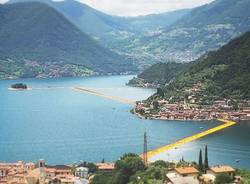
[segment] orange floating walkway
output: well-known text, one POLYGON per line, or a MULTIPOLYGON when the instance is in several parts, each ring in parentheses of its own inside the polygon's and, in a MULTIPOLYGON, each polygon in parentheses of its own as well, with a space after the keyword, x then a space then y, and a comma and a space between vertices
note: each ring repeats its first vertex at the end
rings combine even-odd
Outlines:
POLYGON ((207 130, 182 139, 178 141, 168 145, 152 150, 148 152, 148 157, 149 159, 154 156, 158 155, 169 150, 173 149, 177 147, 185 144, 190 142, 201 138, 214 133, 222 130, 231 126, 235 125, 237 123, 232 121, 222 119, 218 119, 218 121, 220 121, 224 123, 224 124, 218 126, 207 130))

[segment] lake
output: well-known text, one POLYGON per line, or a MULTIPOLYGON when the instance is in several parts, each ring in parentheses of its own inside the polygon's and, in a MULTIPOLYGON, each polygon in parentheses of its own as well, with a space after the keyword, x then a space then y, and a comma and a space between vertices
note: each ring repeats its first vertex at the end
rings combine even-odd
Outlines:
MULTIPOLYGON (((201 131, 200 127, 207 129, 219 124, 215 121, 194 122, 196 121, 172 121, 142 120, 130 113, 133 106, 121 103, 100 97, 72 90, 71 87, 78 86, 92 88, 105 94, 119 97, 131 100, 140 100, 145 99, 156 91, 149 89, 134 88, 124 85, 134 76, 107 76, 105 77, 69 78, 47 79, 34 79, 4 80, 0 81, 0 161, 5 162, 12 162, 21 160, 34 162, 42 158, 51 164, 64 164, 77 162, 82 160, 96 162, 100 162, 103 158, 107 161, 113 161, 119 158, 123 154, 129 152, 142 153, 143 149, 143 133, 147 132, 149 145, 149 149, 156 148, 201 131), (21 91, 12 91, 8 90, 9 85, 17 82, 22 82, 33 88, 33 90, 21 91)), ((238 167, 250 169, 250 122, 242 122, 234 126, 212 135, 185 145, 178 149, 171 151, 165 156, 169 160, 180 160, 183 155, 186 160, 198 160, 199 149, 203 148, 207 143, 209 152, 209 160, 211 164, 229 164, 238 167), (238 164, 234 160, 239 160, 238 164)))

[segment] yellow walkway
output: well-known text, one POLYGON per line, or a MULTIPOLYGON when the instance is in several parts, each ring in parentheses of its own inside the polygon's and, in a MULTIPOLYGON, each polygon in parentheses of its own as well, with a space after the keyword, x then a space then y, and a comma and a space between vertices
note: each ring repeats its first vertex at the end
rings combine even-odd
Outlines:
POLYGON ((162 147, 154 150, 149 151, 148 153, 148 157, 150 160, 150 158, 159 154, 175 148, 182 145, 187 143, 201 138, 219 131, 234 125, 237 123, 232 121, 221 119, 217 119, 220 121, 224 123, 224 124, 218 126, 202 132, 200 133, 195 134, 191 136, 187 137, 176 142, 162 147))
POLYGON ((111 96, 106 95, 99 92, 95 90, 82 87, 73 87, 72 89, 76 91, 82 92, 97 96, 109 99, 115 101, 122 103, 131 105, 135 105, 135 102, 131 100, 124 99, 119 97, 111 96))

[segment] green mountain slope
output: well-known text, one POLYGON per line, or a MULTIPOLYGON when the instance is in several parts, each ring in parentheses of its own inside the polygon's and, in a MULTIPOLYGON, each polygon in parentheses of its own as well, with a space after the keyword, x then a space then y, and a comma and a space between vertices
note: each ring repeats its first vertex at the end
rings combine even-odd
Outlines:
POLYGON ((135 71, 135 67, 133 66, 132 62, 124 60, 121 56, 101 46, 95 41, 76 27, 63 16, 52 8, 44 4, 37 2, 31 3, 23 3, 7 4, 0 7, 0 54, 3 56, 7 56, 14 60, 24 60, 35 61, 39 63, 51 63, 55 62, 63 64, 71 64, 80 65, 100 73, 118 73, 130 71, 135 71))
POLYGON ((250 0, 217 0, 209 4, 196 8, 169 27, 165 29, 158 35, 141 39, 139 46, 145 48, 146 52, 153 54, 157 58, 165 60, 190 61, 198 57, 208 51, 216 49, 227 43, 232 39, 249 30, 250 30, 250 0))
POLYGON ((187 102, 191 91, 196 93, 194 94, 201 104, 206 104, 212 101, 224 98, 231 99, 250 99, 250 32, 248 32, 243 35, 233 40, 226 45, 221 48, 217 51, 210 52, 210 53, 193 62, 188 70, 178 76, 170 85, 165 88, 164 98, 169 99, 175 99, 175 102, 183 101, 185 99, 187 102))
POLYGON ((74 24, 80 29, 84 32, 88 34, 93 38, 106 47, 118 53, 123 55, 127 58, 131 58, 136 61, 137 65, 142 66, 150 66, 153 55, 149 53, 145 52, 143 47, 141 47, 138 41, 145 36, 153 35, 158 34, 160 29, 168 27, 174 23, 189 12, 191 10, 181 10, 159 14, 154 14, 145 16, 131 17, 125 17, 113 16, 103 13, 75 0, 54 1, 50 0, 9 0, 10 3, 20 2, 35 1, 45 2, 57 10, 70 20, 74 24), (135 49, 132 52, 132 48, 137 48, 135 49))
POLYGON ((129 81, 128 85, 134 86, 141 87, 149 86, 154 87, 164 86, 173 80, 177 76, 182 72, 188 68, 188 64, 176 63, 159 63, 153 65, 147 69, 145 70, 136 77, 129 81))

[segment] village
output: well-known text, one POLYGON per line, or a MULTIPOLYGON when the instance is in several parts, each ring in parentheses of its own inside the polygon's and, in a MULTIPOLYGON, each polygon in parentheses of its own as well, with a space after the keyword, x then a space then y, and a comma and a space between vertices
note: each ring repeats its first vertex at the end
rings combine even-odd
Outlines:
POLYGON ((90 179, 90 173, 99 172, 111 172, 114 168, 114 163, 100 163, 94 164, 82 163, 75 165, 47 165, 43 159, 41 159, 36 163, 26 163, 22 161, 19 161, 15 163, 0 163, 0 184, 51 184, 55 183, 68 184, 88 184, 90 179))
POLYGON ((236 121, 239 120, 250 120, 250 101, 246 100, 237 100, 229 99, 225 98, 211 97, 207 95, 205 89, 201 88, 203 87, 199 83, 194 85, 190 88, 186 89, 182 97, 178 99, 174 96, 167 99, 163 98, 157 98, 151 101, 140 101, 136 102, 136 106, 132 111, 141 118, 151 119, 172 120, 205 120, 224 119, 228 119, 236 121))
MULTIPOLYGON (((78 165, 57 165, 53 166, 47 165, 43 159, 42 159, 35 163, 26 163, 22 161, 19 161, 15 163, 0 163, 0 184, 59 184, 87 184, 91 183, 92 179, 96 173, 107 173, 112 172, 115 168, 115 163, 100 163, 96 164, 96 170, 92 170, 93 168, 88 167, 82 163, 78 165)), ((173 164, 166 172, 166 181, 163 182, 166 184, 205 184, 209 184, 214 182, 218 174, 224 174, 229 176, 235 184, 240 183, 242 178, 240 176, 236 176, 235 172, 236 170, 230 166, 221 166, 217 165, 209 168, 204 174, 201 174, 199 170, 192 165, 178 166, 178 164, 173 164)))

